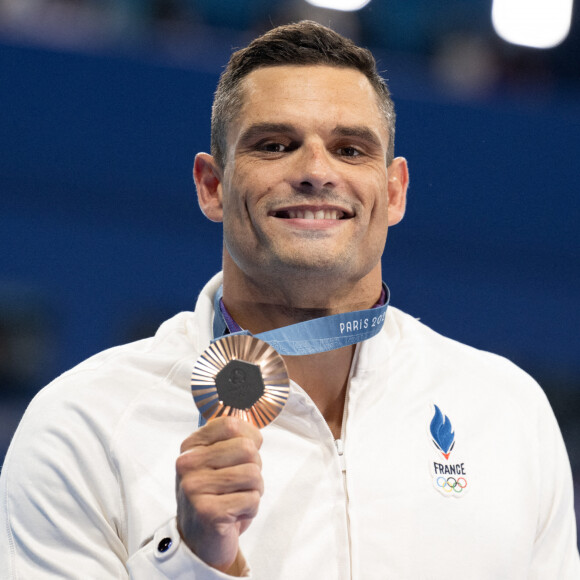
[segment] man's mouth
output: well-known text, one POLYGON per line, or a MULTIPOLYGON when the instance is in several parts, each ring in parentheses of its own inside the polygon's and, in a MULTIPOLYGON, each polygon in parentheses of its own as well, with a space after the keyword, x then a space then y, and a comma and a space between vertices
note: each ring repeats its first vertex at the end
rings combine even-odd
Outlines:
POLYGON ((336 220, 347 219, 349 216, 344 211, 336 209, 320 209, 316 210, 300 209, 287 209, 272 212, 271 216, 283 219, 295 219, 318 220, 336 220))

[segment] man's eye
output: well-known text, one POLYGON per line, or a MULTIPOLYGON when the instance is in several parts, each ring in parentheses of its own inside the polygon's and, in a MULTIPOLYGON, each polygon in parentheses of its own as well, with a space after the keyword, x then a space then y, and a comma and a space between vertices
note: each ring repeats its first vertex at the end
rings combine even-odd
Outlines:
POLYGON ((351 157, 356 157, 361 155, 360 151, 354 147, 343 147, 338 150, 338 154, 342 156, 351 157))
POLYGON ((271 142, 269 143, 265 143, 260 146, 260 149, 267 152, 278 153, 280 153, 286 151, 286 146, 280 143, 277 143, 271 142))

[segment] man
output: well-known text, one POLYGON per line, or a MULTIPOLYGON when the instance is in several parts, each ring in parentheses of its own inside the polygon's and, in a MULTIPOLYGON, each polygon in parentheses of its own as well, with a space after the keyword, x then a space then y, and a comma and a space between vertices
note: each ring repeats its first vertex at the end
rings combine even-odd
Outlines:
POLYGON ((201 209, 210 220, 224 223, 223 273, 208 282, 193 313, 183 313, 162 325, 154 338, 101 353, 59 378, 36 397, 15 436, 2 475, 2 578, 222 578, 251 575, 259 579, 436 578, 580 578, 569 464, 556 422, 540 387, 508 361, 443 338, 387 304, 389 291, 382 284, 381 259, 388 228, 403 218, 408 180, 407 161, 394 155, 394 113, 390 96, 370 54, 320 24, 305 22, 274 29, 233 56, 216 91, 212 125, 212 155, 199 153, 193 169, 201 209), (214 338, 243 329, 257 334, 306 322, 316 327, 297 355, 282 351, 291 381, 289 401, 274 422, 263 430, 231 417, 221 417, 199 427, 189 385, 193 364, 214 338), (320 337, 336 315, 347 316, 329 339, 320 337))

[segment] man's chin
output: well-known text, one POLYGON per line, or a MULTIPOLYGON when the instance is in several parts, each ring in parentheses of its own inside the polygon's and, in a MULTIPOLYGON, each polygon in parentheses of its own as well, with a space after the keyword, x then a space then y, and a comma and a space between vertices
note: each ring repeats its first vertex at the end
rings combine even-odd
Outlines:
POLYGON ((297 256, 289 256, 287 259, 281 260, 280 259, 270 265, 269 270, 279 277, 288 277, 313 280, 319 278, 325 279, 330 282, 333 278, 344 279, 346 275, 349 279, 353 270, 352 266, 346 261, 342 259, 334 259, 328 256, 309 256, 305 257, 297 256))

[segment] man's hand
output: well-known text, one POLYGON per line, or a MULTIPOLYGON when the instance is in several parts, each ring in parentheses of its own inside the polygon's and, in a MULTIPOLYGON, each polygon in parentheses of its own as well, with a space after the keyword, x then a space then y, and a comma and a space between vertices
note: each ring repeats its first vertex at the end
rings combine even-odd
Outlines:
POLYGON ((262 435, 256 427, 246 422, 229 417, 223 417, 211 421, 182 442, 181 453, 176 462, 177 480, 177 521, 181 536, 190 549, 209 565, 221 571, 227 571, 235 561, 238 553, 238 537, 246 530, 257 513, 260 499, 263 492, 263 484, 259 451, 262 441, 262 435))

